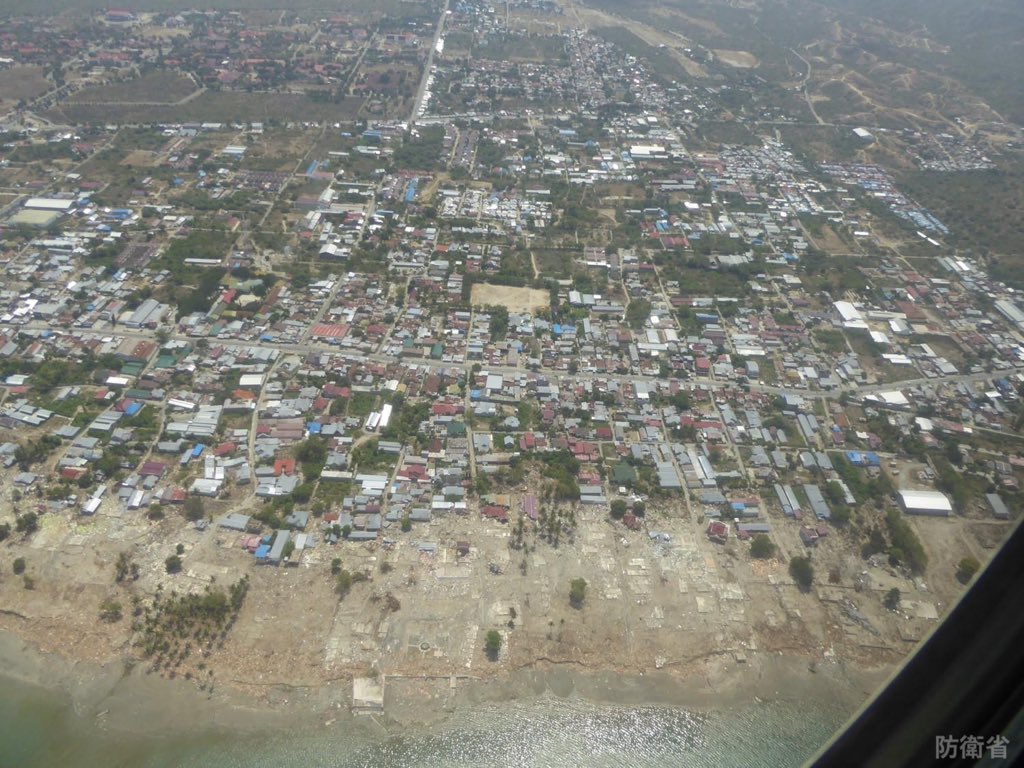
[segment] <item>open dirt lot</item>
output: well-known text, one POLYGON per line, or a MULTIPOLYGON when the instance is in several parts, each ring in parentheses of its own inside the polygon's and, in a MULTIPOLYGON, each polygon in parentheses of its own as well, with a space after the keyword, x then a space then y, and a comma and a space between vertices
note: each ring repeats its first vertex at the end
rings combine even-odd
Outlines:
POLYGON ((347 98, 340 103, 316 102, 302 94, 280 93, 206 92, 181 106, 168 105, 158 106, 137 105, 122 103, 117 105, 73 103, 67 102, 47 113, 52 119, 70 123, 93 122, 138 123, 203 121, 243 122, 279 119, 286 115, 307 120, 353 120, 364 102, 362 98, 347 98))
POLYGON ((43 67, 14 67, 6 70, 0 70, 0 106, 6 109, 14 105, 19 99, 31 99, 47 91, 52 84, 43 75, 43 67))
POLYGON ((493 285, 487 284, 478 284, 473 286, 471 294, 471 303, 476 306, 486 306, 490 305, 503 306, 514 312, 523 312, 545 307, 549 302, 549 294, 544 290, 493 285))
POLYGON ((142 150, 135 150, 126 155, 122 162, 123 165, 135 167, 151 167, 157 165, 159 158, 159 154, 142 150))
POLYGON ((91 104, 148 102, 166 104, 174 104, 197 90, 196 84, 188 77, 175 72, 165 72, 159 71, 149 73, 140 78, 120 83, 111 83, 85 88, 77 93, 68 102, 72 104, 91 104))
POLYGON ((758 59, 751 53, 743 51, 720 49, 715 49, 713 52, 719 60, 728 65, 737 68, 754 68, 758 66, 758 59))

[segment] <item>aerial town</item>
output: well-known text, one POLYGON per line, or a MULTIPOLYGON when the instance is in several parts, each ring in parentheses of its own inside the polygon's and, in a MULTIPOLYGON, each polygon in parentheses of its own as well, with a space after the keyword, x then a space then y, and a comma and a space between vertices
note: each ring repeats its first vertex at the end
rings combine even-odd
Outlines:
POLYGON ((792 71, 760 75, 754 53, 718 48, 576 4, 536 0, 382 0, 337 11, 93 11, 86 19, 8 20, 0 44, 0 625, 47 651, 95 661, 132 656, 155 673, 256 691, 273 682, 351 678, 351 707, 377 712, 406 686, 492 675, 542 659, 591 667, 740 676, 765 652, 799 653, 813 663, 895 664, 936 624, 1008 533, 1024 505, 1024 286, 1006 248, 972 246, 967 224, 905 181, 926 174, 953 181, 1021 162, 1022 128, 980 108, 940 124, 925 113, 849 118, 840 96, 810 95, 820 61, 789 57, 792 71))

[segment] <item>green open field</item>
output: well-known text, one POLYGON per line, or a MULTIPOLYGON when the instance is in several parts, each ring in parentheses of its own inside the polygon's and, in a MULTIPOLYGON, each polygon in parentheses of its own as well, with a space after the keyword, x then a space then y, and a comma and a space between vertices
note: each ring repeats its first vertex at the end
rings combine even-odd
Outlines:
POLYGON ((551 250, 538 249, 533 252, 533 256, 542 277, 565 278, 571 276, 573 269, 573 261, 581 256, 579 249, 551 250))
POLYGON ((1024 162, 1014 162, 996 170, 963 172, 954 174, 935 172, 908 172, 897 178, 901 188, 942 220, 951 230, 950 242, 988 257, 990 270, 994 277, 1015 286, 1024 287, 1024 258, 1019 247, 1024 240, 1024 222, 1020 214, 1024 201, 1024 162))

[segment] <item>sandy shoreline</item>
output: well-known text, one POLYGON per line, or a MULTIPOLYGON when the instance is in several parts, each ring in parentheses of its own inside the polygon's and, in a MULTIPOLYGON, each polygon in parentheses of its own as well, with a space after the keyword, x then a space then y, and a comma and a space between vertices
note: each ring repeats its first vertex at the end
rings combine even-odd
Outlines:
POLYGON ((102 665, 75 662, 55 654, 44 654, 31 647, 11 632, 0 631, 0 676, 15 680, 25 685, 43 688, 67 697, 78 716, 110 731, 129 731, 141 735, 200 729, 246 732, 276 727, 290 727, 304 721, 312 711, 308 708, 283 707, 257 702, 236 691, 226 688, 211 694, 199 691, 195 684, 185 680, 172 680, 146 674, 142 665, 133 665, 120 661, 102 665))
POLYGON ((147 675, 141 665, 77 663, 55 655, 39 653, 12 633, 0 631, 0 675, 68 697, 77 716, 107 732, 130 732, 140 736, 200 731, 244 734, 282 729, 318 729, 344 720, 356 728, 381 735, 393 728, 441 723, 456 712, 487 704, 551 697, 581 699, 595 704, 630 706, 662 706, 701 711, 734 709, 765 701, 814 701, 843 706, 853 712, 888 676, 891 669, 851 670, 840 664, 817 664, 812 671, 806 659, 772 654, 755 654, 744 664, 713 657, 704 665, 704 675, 681 678, 663 670, 634 675, 544 663, 478 680, 461 681, 453 693, 444 680, 432 686, 416 680, 396 678, 385 685, 385 712, 371 719, 350 714, 351 684, 345 679, 316 688, 268 690, 264 701, 224 686, 212 693, 200 691, 192 682, 147 675))

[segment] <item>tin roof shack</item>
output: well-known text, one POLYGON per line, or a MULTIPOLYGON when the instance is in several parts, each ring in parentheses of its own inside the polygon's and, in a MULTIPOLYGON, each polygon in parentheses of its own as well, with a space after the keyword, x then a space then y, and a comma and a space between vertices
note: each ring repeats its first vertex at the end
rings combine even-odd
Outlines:
POLYGON ((737 534, 737 538, 744 541, 749 539, 758 534, 767 534, 771 532, 771 526, 765 522, 752 522, 742 523, 736 522, 737 534))
POLYGON ((986 495, 986 499, 991 509, 994 516, 998 519, 1009 519, 1010 515, 1009 511, 1001 497, 997 494, 991 493, 986 495))
POLYGON ((934 491, 899 490, 898 495, 900 504, 906 514, 934 516, 950 516, 953 510, 950 501, 942 492, 934 491))
POLYGON ((717 520, 712 520, 708 525, 706 533, 710 541, 721 544, 725 544, 728 539, 729 528, 724 522, 717 520))
POLYGON ((286 530, 277 530, 273 543, 267 555, 267 562, 272 565, 279 565, 286 556, 285 554, 286 546, 290 540, 290 532, 286 530))
POLYGON ((247 529, 250 520, 250 516, 239 513, 232 513, 222 517, 217 520, 217 525, 221 528, 228 530, 243 532, 247 529))
POLYGON ((813 484, 804 484, 803 488, 813 512, 819 520, 826 520, 831 518, 830 510, 818 486, 813 484))

